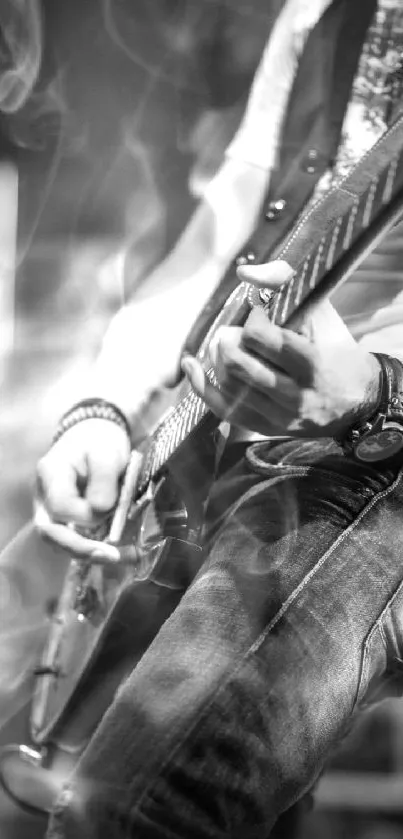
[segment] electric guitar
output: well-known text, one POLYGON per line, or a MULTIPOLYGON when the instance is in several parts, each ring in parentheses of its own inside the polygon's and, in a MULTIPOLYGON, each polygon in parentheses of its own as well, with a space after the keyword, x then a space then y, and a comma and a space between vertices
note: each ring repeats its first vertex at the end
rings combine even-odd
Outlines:
MULTIPOLYGON (((19 803, 34 810, 49 811, 66 776, 73 768, 126 675, 133 669, 194 578, 203 560, 202 540, 203 510, 214 475, 215 437, 219 423, 185 379, 174 393, 171 406, 139 449, 132 453, 116 509, 99 534, 119 547, 120 561, 106 563, 72 560, 50 626, 48 641, 37 669, 31 708, 29 745, 5 747, 0 756, 0 776, 4 787, 19 803)), ((294 270, 293 278, 273 294, 242 282, 232 293, 209 330, 197 354, 212 382, 215 376, 208 356, 212 335, 222 324, 243 324, 253 307, 262 306, 269 319, 283 327, 298 329, 298 320, 353 273, 360 263, 403 215, 403 116, 401 116, 350 173, 305 213, 274 256, 286 260, 294 270)))

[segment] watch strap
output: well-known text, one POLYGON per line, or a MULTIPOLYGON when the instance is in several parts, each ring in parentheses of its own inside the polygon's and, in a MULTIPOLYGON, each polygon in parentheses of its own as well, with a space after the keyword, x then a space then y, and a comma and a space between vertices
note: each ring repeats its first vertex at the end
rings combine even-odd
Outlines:
POLYGON ((349 432, 341 439, 336 439, 346 453, 353 456, 359 461, 368 463, 387 460, 403 450, 403 364, 399 360, 384 353, 372 353, 377 358, 380 368, 380 385, 378 402, 372 413, 359 424, 351 427, 349 432))
POLYGON ((381 368, 381 391, 379 403, 377 409, 377 413, 382 413, 389 419, 403 422, 403 366, 402 362, 395 358, 383 353, 372 353, 377 358, 381 368))

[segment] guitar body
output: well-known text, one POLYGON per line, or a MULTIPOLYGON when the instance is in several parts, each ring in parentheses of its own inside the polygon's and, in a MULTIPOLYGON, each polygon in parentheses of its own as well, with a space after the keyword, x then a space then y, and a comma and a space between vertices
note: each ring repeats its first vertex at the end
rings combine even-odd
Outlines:
MULTIPOLYGON (((122 562, 111 565, 86 565, 78 561, 71 561, 60 603, 52 619, 52 628, 37 675, 31 715, 31 732, 34 743, 42 746, 50 741, 68 750, 81 751, 110 703, 122 679, 132 670, 180 599, 198 568, 202 553, 199 544, 187 540, 187 509, 178 507, 164 530, 165 521, 161 522, 161 531, 153 544, 158 516, 152 503, 137 519, 129 534, 137 548, 146 550, 141 563, 122 562), (178 536, 173 535, 177 525, 178 536)), ((168 495, 169 478, 165 478, 157 492, 168 495)), ((194 521, 189 529, 193 538, 199 530, 194 521)))
MULTIPOLYGON (((3 785, 21 805, 31 810, 50 811, 63 782, 71 771, 111 703, 121 683, 134 668, 178 603, 200 568, 203 556, 202 537, 205 504, 214 474, 218 420, 209 415, 182 444, 142 493, 130 492, 130 503, 125 511, 123 528, 114 542, 121 550, 121 561, 107 564, 76 560, 70 562, 60 597, 50 621, 49 636, 37 668, 29 722, 31 742, 28 746, 12 746, 2 750, 0 771, 3 785)), ((223 324, 233 323, 245 298, 245 287, 232 296, 209 332, 198 353, 199 359, 208 364, 208 347, 215 330, 223 324)), ((190 391, 189 383, 183 381, 174 394, 173 405, 180 404, 190 391)), ((137 455, 139 465, 146 459, 147 445, 147 440, 137 455)), ((108 521, 103 524, 103 537, 114 529, 108 521)))

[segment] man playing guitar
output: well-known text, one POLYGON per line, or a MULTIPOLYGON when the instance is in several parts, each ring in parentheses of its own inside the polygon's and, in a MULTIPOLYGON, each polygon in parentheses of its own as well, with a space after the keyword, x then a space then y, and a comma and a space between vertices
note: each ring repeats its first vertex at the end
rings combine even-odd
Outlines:
MULTIPOLYGON (((221 167, 176 246, 111 323, 83 403, 74 406, 62 420, 55 442, 39 463, 35 523, 48 544, 34 543, 41 563, 53 562, 51 542, 81 559, 118 562, 119 547, 83 534, 115 505, 132 446, 141 441, 147 407, 160 388, 174 386, 183 372, 214 414, 233 428, 206 509, 205 557, 199 573, 134 670, 123 683, 51 815, 48 837, 153 837, 267 837, 279 816, 311 787, 360 705, 400 667, 403 606, 402 537, 403 406, 390 404, 403 392, 403 342, 400 323, 357 343, 328 301, 320 302, 293 330, 268 319, 263 309, 255 307, 244 324, 219 328, 210 347, 214 378, 207 376, 199 360, 184 350, 189 331, 230 265, 240 278, 260 289, 277 288, 294 275, 286 259, 265 262, 255 258, 250 243, 258 225, 275 226, 289 211, 288 228, 299 213, 278 191, 282 156, 285 172, 297 152, 290 104, 302 73, 332 74, 327 58, 332 43, 335 57, 346 31, 354 32, 356 56, 334 151, 331 137, 325 154, 313 145, 295 173, 294 190, 300 177, 314 176, 304 205, 310 207, 384 136, 402 96, 399 60, 403 44, 403 11, 398 1, 287 0, 278 18, 256 74, 245 115, 221 167), (367 22, 358 35, 357 9, 367 22), (355 6, 354 26, 344 25, 355 6)), ((16 546, 5 561, 16 568, 16 546)), ((314 123, 321 140, 328 134, 314 123)))

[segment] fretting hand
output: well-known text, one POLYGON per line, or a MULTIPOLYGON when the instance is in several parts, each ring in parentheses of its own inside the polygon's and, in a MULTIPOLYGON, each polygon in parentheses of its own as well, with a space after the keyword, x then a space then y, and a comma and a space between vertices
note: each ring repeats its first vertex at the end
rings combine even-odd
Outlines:
MULTIPOLYGON (((341 434, 363 415, 368 416, 376 405, 379 391, 380 369, 377 359, 358 345, 330 303, 326 302, 319 305, 314 314, 306 317, 298 333, 272 324, 262 309, 253 310, 243 327, 220 327, 213 339, 210 353, 218 384, 214 387, 208 380, 199 362, 188 356, 183 359, 182 368, 189 378, 194 389, 218 417, 234 424, 265 435, 284 435, 314 437, 341 434)), ((274 261, 268 264, 238 269, 239 278, 260 286, 276 288, 292 276, 292 271, 286 262, 274 261)))

